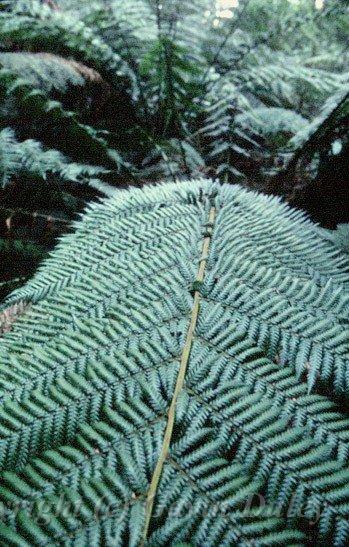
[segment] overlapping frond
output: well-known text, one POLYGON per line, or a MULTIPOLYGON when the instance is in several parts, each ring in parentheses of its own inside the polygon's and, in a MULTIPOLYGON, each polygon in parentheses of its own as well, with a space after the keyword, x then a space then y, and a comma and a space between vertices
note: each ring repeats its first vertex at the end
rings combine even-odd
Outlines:
POLYGON ((108 80, 131 93, 136 93, 135 83, 133 79, 133 75, 127 64, 103 39, 95 30, 86 24, 72 11, 66 13, 60 10, 51 9, 49 4, 42 5, 39 1, 25 5, 15 14, 11 12, 5 12, 0 14, 0 38, 5 41, 14 43, 19 49, 52 53, 73 55, 75 59, 85 62, 103 74, 108 80))
POLYGON ((65 156, 56 150, 44 150, 42 144, 34 140, 30 139, 20 142, 16 139, 14 131, 10 128, 5 128, 0 133, 0 166, 1 186, 4 187, 12 181, 10 180, 14 177, 22 183, 25 178, 37 179, 46 181, 51 177, 56 182, 84 184, 90 184, 102 192, 111 195, 113 192, 113 188, 108 186, 97 178, 107 172, 101 168, 94 166, 79 164, 73 162, 69 162, 65 156))
POLYGON ((49 92, 53 90, 65 92, 69 86, 83 87, 86 82, 83 73, 85 67, 85 77, 95 81, 101 81, 101 77, 96 71, 89 69, 83 65, 73 61, 70 61, 61 57, 47 53, 9 52, 0 53, 0 66, 5 69, 12 71, 35 86, 49 92))
POLYGON ((30 113, 32 117, 26 128, 27 132, 31 126, 38 124, 38 131, 43 131, 43 126, 46 130, 45 137, 48 141, 56 140, 59 133, 61 137, 56 145, 63 151, 73 154, 71 143, 75 141, 79 142, 79 151, 81 156, 89 158, 93 162, 103 162, 108 166, 118 170, 124 162, 116 150, 109 148, 107 142, 96 129, 79 121, 77 115, 73 112, 65 109, 59 101, 49 99, 43 91, 33 86, 28 82, 7 69, 0 69, 0 96, 11 101, 11 116, 6 105, 0 113, 0 117, 8 123, 9 119, 15 122, 17 118, 21 119, 30 113))

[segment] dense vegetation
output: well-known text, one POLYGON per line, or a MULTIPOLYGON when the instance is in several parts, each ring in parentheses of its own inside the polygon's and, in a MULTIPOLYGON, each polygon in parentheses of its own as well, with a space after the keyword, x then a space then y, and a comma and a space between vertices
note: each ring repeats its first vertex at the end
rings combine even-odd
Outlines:
POLYGON ((4 332, 0 354, 1 503, 3 524, 0 528, 0 544, 21 547, 32 545, 103 546, 175 545, 184 540, 195 546, 230 546, 349 545, 349 419, 345 411, 349 398, 348 358, 349 354, 347 262, 308 219, 274 199, 230 185, 198 180, 119 192, 118 196, 89 208, 71 236, 66 236, 31 281, 11 295, 2 314, 4 332))
POLYGON ((58 545, 70 547, 168 545, 265 547, 266 546, 349 545, 349 274, 348 133, 349 111, 349 10, 347 0, 11 0, 0 2, 0 545, 18 547, 58 545))
POLYGON ((346 48, 348 13, 346 0, 330 0, 317 10, 312 1, 264 0, 242 0, 229 10, 211 0, 174 1, 146 0, 65 1, 12 0, 0 2, 0 80, 1 110, 0 155, 1 159, 0 254, 4 269, 2 295, 21 283, 53 245, 57 235, 69 229, 70 222, 88 201, 121 186, 145 184, 159 180, 176 180, 205 175, 225 182, 240 183, 280 195, 311 213, 313 218, 332 228, 348 220, 345 206, 346 160, 348 152, 348 53, 346 48))

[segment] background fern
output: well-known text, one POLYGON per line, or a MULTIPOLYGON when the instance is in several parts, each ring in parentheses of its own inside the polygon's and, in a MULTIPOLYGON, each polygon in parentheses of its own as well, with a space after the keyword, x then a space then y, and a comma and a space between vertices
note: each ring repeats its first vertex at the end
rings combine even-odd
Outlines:
POLYGON ((212 0, 196 0, 192 2, 158 0, 73 2, 61 0, 22 0, 0 3, 0 100, 1 150, 0 257, 6 266, 6 273, 0 275, 3 294, 11 290, 16 282, 32 272, 45 251, 52 249, 59 234, 66 231, 87 202, 113 192, 113 188, 164 180, 174 181, 206 175, 285 196, 293 204, 307 210, 327 228, 348 221, 345 193, 348 115, 345 100, 348 90, 348 55, 346 47, 347 9, 345 2, 335 0, 318 11, 313 4, 258 0, 243 0, 230 10, 230 18, 222 17, 219 5, 212 0), (20 258, 10 272, 11 252, 20 258), (337 171, 335 188, 332 172, 337 171))

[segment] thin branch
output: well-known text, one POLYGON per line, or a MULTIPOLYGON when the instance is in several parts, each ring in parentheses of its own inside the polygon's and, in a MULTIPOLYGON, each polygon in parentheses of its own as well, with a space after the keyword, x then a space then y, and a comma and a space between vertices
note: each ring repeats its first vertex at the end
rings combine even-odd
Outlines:
POLYGON ((41 218, 46 220, 49 222, 53 221, 56 222, 69 225, 72 221, 53 216, 35 212, 26 210, 21 208, 13 209, 8 208, 6 207, 0 206, 0 211, 4 211, 9 214, 12 215, 17 214, 15 213, 20 213, 33 218, 41 218))

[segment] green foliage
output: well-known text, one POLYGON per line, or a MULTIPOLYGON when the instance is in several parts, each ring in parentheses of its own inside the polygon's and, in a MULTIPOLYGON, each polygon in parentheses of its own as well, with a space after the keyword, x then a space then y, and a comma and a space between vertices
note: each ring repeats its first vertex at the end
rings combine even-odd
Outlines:
POLYGON ((28 81, 31 85, 41 88, 47 91, 58 90, 63 92, 67 90, 68 85, 81 87, 85 85, 85 81, 81 74, 74 67, 74 65, 63 59, 53 55, 47 54, 34 54, 25 52, 8 52, 0 54, 0 63, 1 67, 11 71, 15 71, 17 75, 28 81))
POLYGON ((0 23, 1 30, 0 35, 3 40, 11 43, 19 49, 34 51, 46 51, 59 54, 76 56, 77 59, 92 64, 94 68, 106 75, 118 85, 129 87, 132 82, 132 75, 124 61, 100 37, 94 30, 88 26, 73 12, 65 13, 60 10, 51 9, 48 3, 44 5, 34 0, 33 2, 24 2, 22 8, 14 15, 15 8, 10 9, 9 13, 2 13, 0 23))
POLYGON ((192 109, 191 97, 196 96, 200 91, 200 86, 196 82, 199 78, 201 73, 198 67, 186 59, 186 50, 175 43, 166 36, 161 35, 144 57, 140 67, 141 75, 150 75, 149 82, 150 86, 156 91, 157 100, 159 101, 159 110, 163 118, 163 127, 158 128, 165 135, 174 130, 181 134, 185 129, 184 125, 185 121, 184 116, 188 115, 192 109))
POLYGON ((347 224, 330 234, 277 200, 231 186, 197 180, 204 173, 229 183, 239 181, 295 197, 299 188, 312 182, 316 193, 330 181, 327 203, 334 199, 333 172, 341 180, 348 148, 348 97, 347 8, 341 0, 329 2, 318 12, 312 2, 241 0, 228 18, 220 17, 212 0, 97 0, 91 3, 71 0, 5 0, 0 3, 0 297, 5 299, 0 312, 0 485, 0 545, 141 545, 146 534, 146 545, 347 545, 349 541, 349 423, 346 412, 349 400, 349 376, 347 224), (150 485, 162 451, 171 403, 175 403, 174 427, 152 506, 149 502, 150 485), (199 310, 183 385, 176 391, 190 319, 195 309, 199 310), (115 194, 117 187, 166 179, 179 183, 115 194), (80 222, 76 214, 103 194, 111 198, 91 205, 80 222), (199 255, 204 237, 211 239, 208 257, 199 255), (212 206, 217 211, 213 227, 207 219, 212 206), (196 282, 200 264, 205 266, 204 281, 196 282), (44 261, 32 279, 28 279, 44 256, 44 261))
POLYGON ((339 224, 337 227, 335 240, 340 248, 344 251, 344 252, 349 253, 349 224, 339 224))
MULTIPOLYGON (((302 2, 298 7, 288 2, 268 2, 264 0, 242 1, 231 19, 217 19, 211 0, 196 0, 189 4, 182 1, 96 1, 91 4, 59 1, 45 3, 35 0, 6 3, 0 15, 0 43, 7 52, 0 54, 4 68, 22 76, 39 93, 50 93, 54 89, 70 95, 67 85, 84 87, 84 74, 76 68, 76 61, 85 63, 85 70, 95 69, 109 87, 111 105, 100 114, 97 123, 79 119, 80 112, 73 115, 63 101, 63 107, 77 123, 67 122, 67 115, 56 113, 52 131, 64 133, 64 153, 78 162, 96 163, 110 169, 116 166, 130 179, 142 183, 148 180, 197 176, 198 171, 214 169, 224 181, 247 180, 253 171, 257 179, 276 166, 287 145, 287 137, 293 137, 297 128, 304 131, 325 100, 347 82, 347 55, 341 50, 345 41, 339 30, 334 41, 328 19, 341 25, 345 19, 345 10, 339 1, 320 13, 302 2), (255 139, 256 121, 262 114, 268 125, 261 140, 255 139), (79 157, 75 156, 75 140, 79 141, 79 157)), ((57 148, 47 131, 37 133, 42 120, 33 110, 30 134, 23 136, 46 142, 50 147, 57 148)))
POLYGON ((324 230, 324 233, 328 238, 331 241, 344 253, 349 254, 349 223, 341 223, 337 225, 336 230, 324 230))
POLYGON ((19 183, 23 184, 25 179, 41 179, 48 182, 53 180, 57 183, 71 183, 90 184, 106 194, 113 194, 113 188, 104 184, 97 177, 106 173, 103 169, 88 165, 83 165, 70 162, 59 152, 55 150, 43 150, 41 143, 29 139, 22 142, 17 141, 14 133, 9 127, 0 131, 0 173, 2 185, 4 187, 14 180, 14 176, 19 178, 19 183))
MULTIPOLYGON (((290 142, 293 147, 303 150, 305 143, 311 141, 315 138, 321 138, 328 129, 335 129, 339 126, 341 121, 349 118, 349 83, 341 88, 339 90, 335 95, 330 97, 323 106, 323 107, 320 113, 305 130, 300 130, 290 142)), ((314 148, 316 151, 316 146, 314 148)))
MULTIPOLYGON (((318 12, 312 2, 291 3, 286 0, 241 0, 229 18, 220 17, 213 0, 96 0, 89 2, 58 0, 3 0, 0 4, 0 123, 1 138, 0 243, 12 237, 21 242, 24 249, 36 244, 51 249, 54 238, 69 227, 71 221, 87 202, 105 194, 113 194, 115 187, 200 177, 206 174, 226 182, 235 182, 284 195, 327 225, 333 226, 348 219, 326 209, 329 203, 335 212, 343 200, 342 193, 332 200, 331 190, 323 191, 324 201, 318 208, 313 195, 302 201, 297 189, 311 185, 324 187, 333 170, 340 174, 337 181, 345 180, 345 159, 348 142, 346 135, 347 116, 333 116, 332 111, 348 82, 348 53, 346 49, 347 10, 342 1, 334 0, 318 12), (323 220, 316 209, 323 211, 323 220)), ((15 271, 14 278, 28 275, 26 271, 15 271)))
MULTIPOLYGON (((65 139, 70 143, 77 142, 80 156, 87 157, 92 161, 103 160, 105 164, 118 169, 122 164, 122 160, 117 152, 108 148, 107 143, 103 137, 101 137, 95 129, 85 124, 80 123, 73 112, 65 110, 60 102, 48 99, 44 92, 34 87, 25 80, 16 76, 11 72, 4 69, 0 71, 0 96, 12 98, 18 110, 17 117, 28 117, 28 112, 30 112, 32 120, 40 127, 40 123, 45 124, 45 128, 48 132, 47 139, 57 138, 57 128, 60 128, 62 139, 58 142, 63 151, 71 151, 71 147, 67 150, 65 139), (49 134, 50 130, 55 131, 55 135, 49 134)), ((6 119, 8 115, 6 111, 0 113, 0 117, 6 119)))
POLYGON ((122 192, 100 204, 91 205, 81 220, 75 224, 75 233, 64 237, 33 278, 5 300, 0 317, 3 331, 0 353, 0 415, 1 471, 0 500, 2 507, 1 543, 8 545, 140 545, 144 534, 147 493, 161 449, 193 306, 193 286, 199 291, 199 312, 185 378, 176 403, 174 429, 156 493, 146 545, 263 545, 348 544, 349 470, 349 421, 342 409, 349 399, 347 364, 349 349, 348 326, 347 260, 303 214, 274 199, 233 186, 198 180, 122 192), (200 249, 211 228, 212 232, 203 284, 194 285, 201 260, 200 249), (211 207, 217 209, 213 226, 207 224, 211 207))

